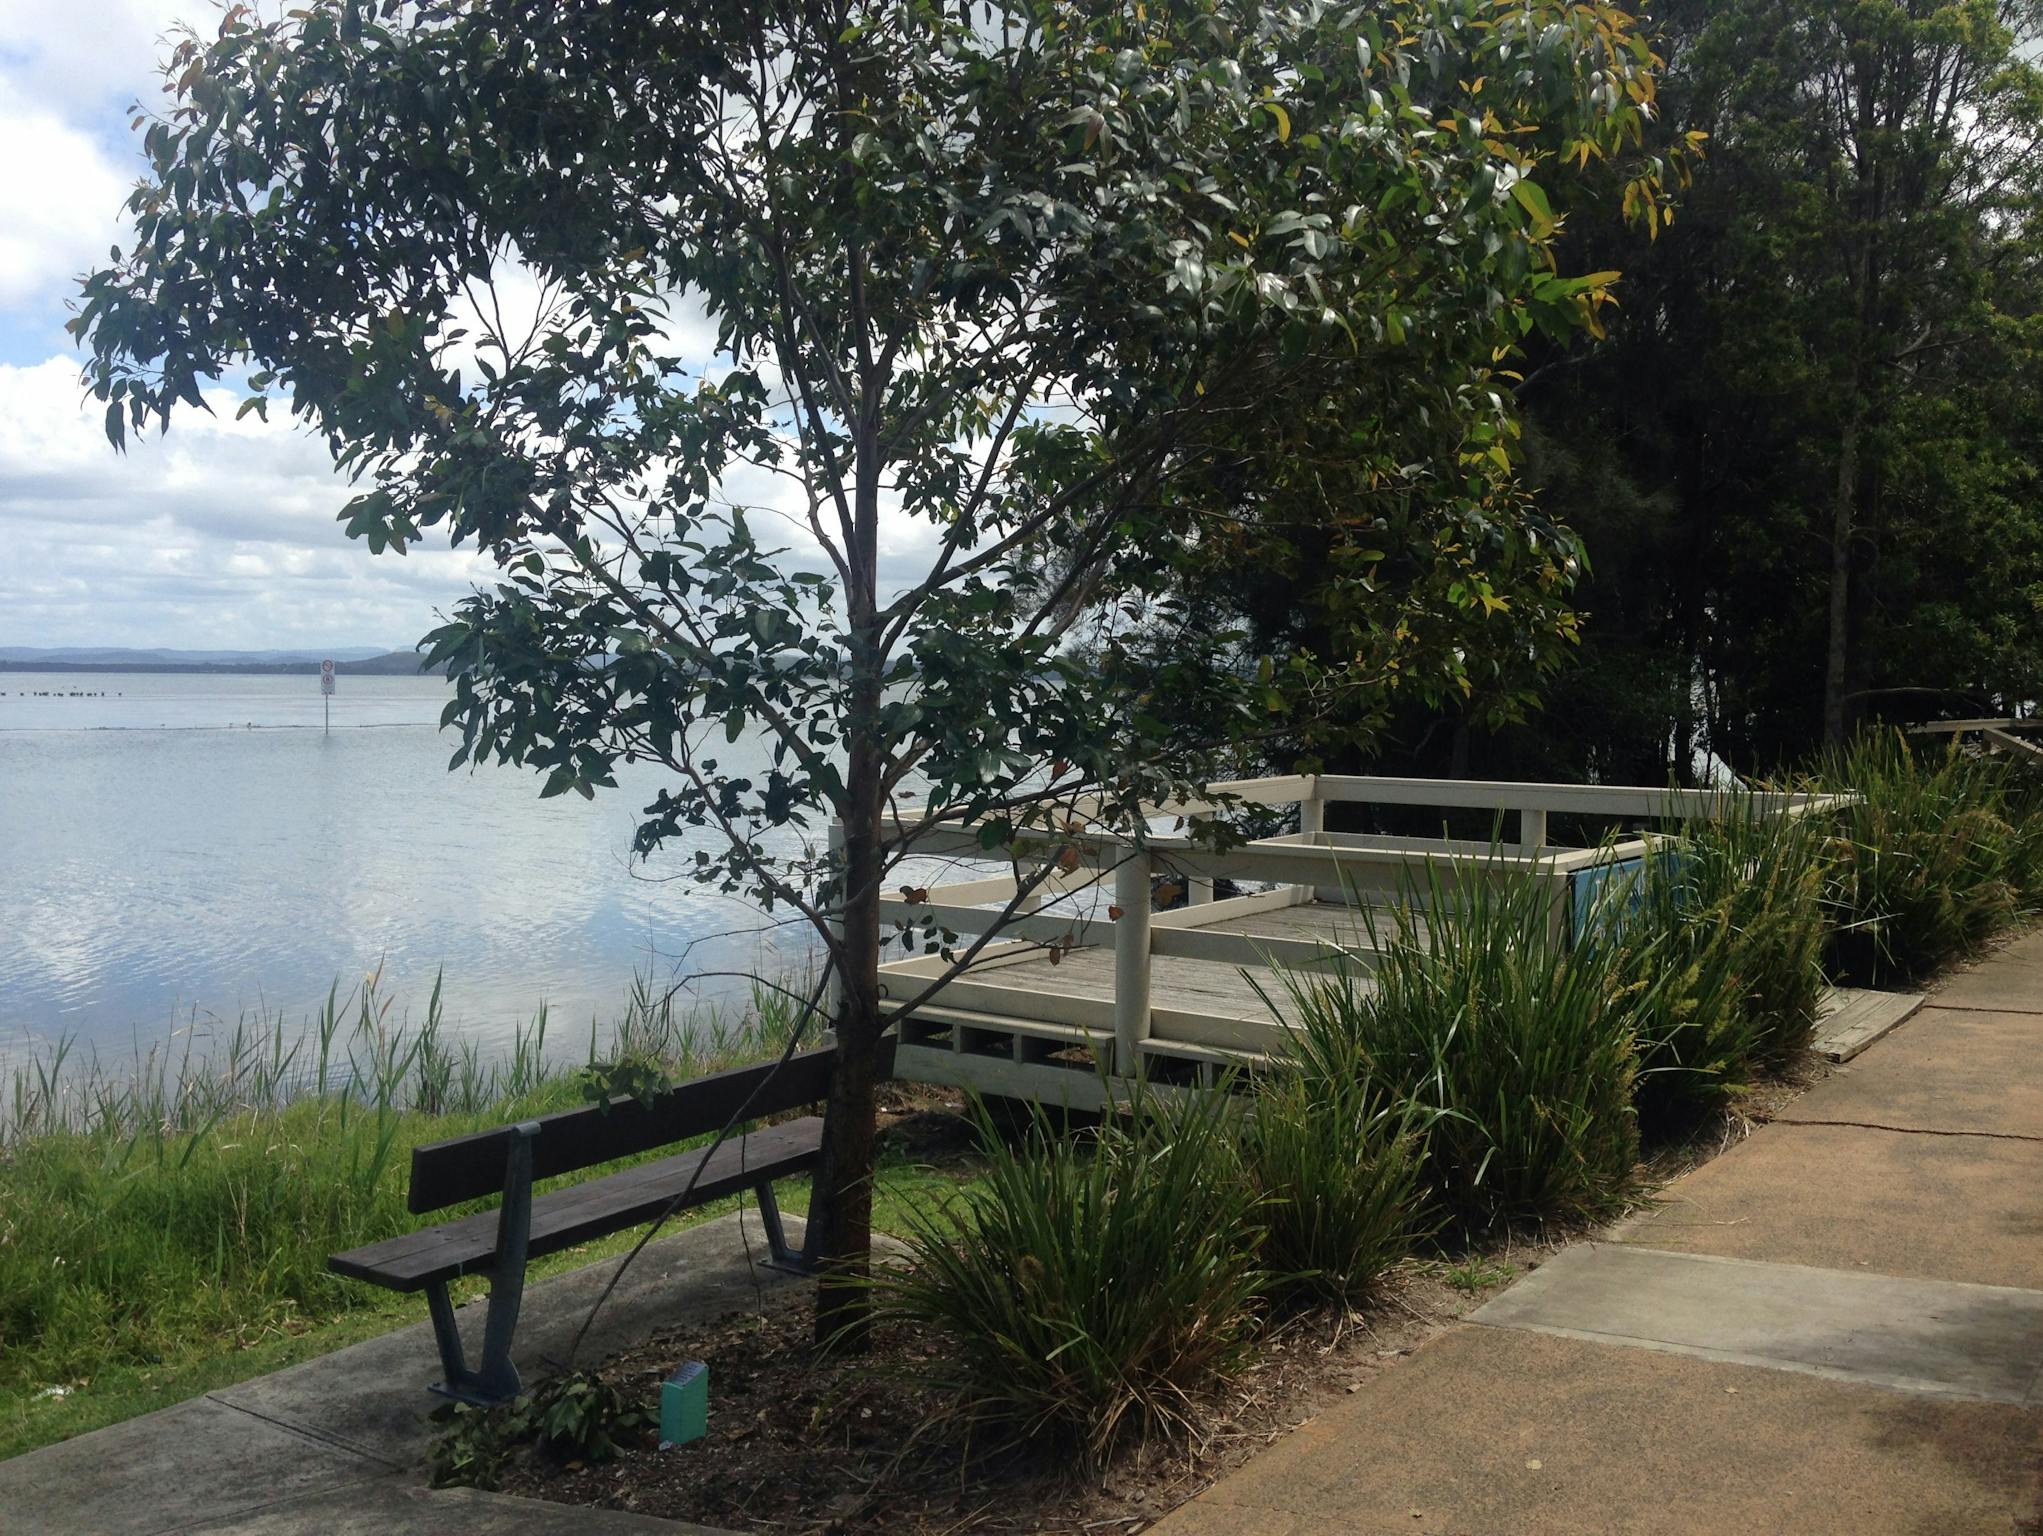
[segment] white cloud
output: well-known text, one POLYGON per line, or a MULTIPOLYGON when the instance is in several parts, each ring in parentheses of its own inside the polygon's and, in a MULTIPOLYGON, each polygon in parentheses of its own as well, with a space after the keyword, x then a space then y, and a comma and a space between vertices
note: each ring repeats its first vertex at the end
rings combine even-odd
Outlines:
POLYGON ((168 35, 179 21, 188 21, 202 37, 214 34, 222 7, 212 0, 62 0, 5 0, 6 35, 0 41, 0 64, 10 89, 23 104, 69 117, 89 119, 107 113, 119 114, 135 100, 154 100, 159 88, 159 68, 169 49, 168 35))
POLYGON ((46 113, 23 113, 0 104, 0 143, 8 147, 0 162, 0 309, 44 307, 56 313, 75 278, 91 263, 104 260, 121 227, 121 206, 131 185, 92 137, 46 113))
MULTIPOLYGON (((267 647, 303 643, 408 643, 432 624, 432 613, 493 573, 479 555, 425 547, 404 558, 376 557, 344 537, 334 519, 348 492, 320 444, 280 421, 232 420, 235 398, 217 391, 215 417, 185 411, 167 438, 149 438, 116 456, 101 430, 102 408, 83 398, 75 357, 48 357, 76 276, 128 238, 121 207, 141 167, 127 107, 157 105, 167 35, 180 17, 211 36, 221 5, 204 0, 0 0, 0 315, 0 643, 267 647)), ((785 478, 739 466, 721 493, 770 514, 759 535, 790 547, 790 563, 825 568, 802 519, 800 493, 785 478)), ((888 591, 913 582, 930 560, 941 533, 884 498, 881 580, 888 591)), ((670 295, 664 342, 684 366, 716 378, 731 366, 696 295, 670 295)), ((511 259, 501 274, 506 321, 517 335, 538 297, 530 274, 511 259)))
POLYGON ((103 256, 124 227, 120 209, 133 181, 134 139, 127 125, 130 105, 153 106, 160 96, 159 65, 170 49, 169 35, 175 22, 189 18, 204 35, 215 30, 220 7, 207 0, 10 0, 4 0, 4 31, 0 31, 0 179, 0 309, 59 315, 72 277, 103 256))
POLYGON ((0 641, 18 644, 128 644, 254 648, 327 642, 408 644, 430 626, 433 615, 492 573, 479 555, 427 546, 405 557, 377 556, 345 537, 334 519, 349 493, 320 444, 281 421, 233 420, 234 398, 225 391, 208 392, 215 415, 182 412, 168 436, 146 436, 117 456, 103 435, 101 406, 83 396, 75 362, 60 356, 30 367, 0 366, 0 549, 0 641))

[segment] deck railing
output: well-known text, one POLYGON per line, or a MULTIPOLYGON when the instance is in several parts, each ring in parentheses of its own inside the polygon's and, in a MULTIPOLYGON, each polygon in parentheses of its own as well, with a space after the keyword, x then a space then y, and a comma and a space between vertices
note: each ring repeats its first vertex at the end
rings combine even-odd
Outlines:
MULTIPOLYGON (((1314 902, 1383 904, 1396 901, 1429 872, 1447 882, 1531 877, 1551 883, 1553 921, 1562 931, 1573 920, 1578 884, 1644 855, 1642 836, 1585 848, 1556 847, 1549 840, 1552 817, 1568 815, 1677 825, 1716 817, 1735 806, 1795 817, 1837 802, 1828 795, 1296 774, 1215 784, 1210 799, 1158 805, 1151 819, 1173 818, 1180 826, 1136 840, 1093 827, 989 853, 975 824, 938 824, 915 831, 913 852, 981 860, 1005 856, 1010 868, 998 875, 889 896, 881 902, 884 919, 961 934, 993 935, 967 973, 945 984, 929 1003, 976 1017, 1034 1019, 1109 1046, 1116 1075, 1131 1075, 1150 1050, 1259 1054, 1278 1032, 1273 1022, 1159 1007, 1154 1003, 1154 961, 1163 957, 1241 965, 1369 964, 1368 947, 1317 939, 1243 934, 1221 925, 1314 902), (1333 802, 1483 812, 1513 819, 1506 842, 1327 831, 1326 807, 1333 802), (1001 984, 998 970, 1057 951, 1095 946, 1106 940, 1114 950, 1112 1001, 1001 984), (1191 824, 1240 804, 1295 807, 1300 830, 1221 849, 1191 832, 1191 824), (1161 879, 1183 884, 1184 905, 1157 912, 1151 896, 1161 879), (1215 883, 1266 882, 1272 889, 1216 900, 1215 883), (1098 896, 1111 891, 1112 911, 1101 914, 1098 896), (1016 894, 1031 879, 1041 882, 1019 903, 1016 894), (1092 893, 1092 910, 1079 910, 1077 898, 1092 893)), ((920 992, 951 968, 942 956, 919 956, 883 966, 890 993, 920 992)))
POLYGON ((1909 733, 1916 735, 1947 735, 1960 740, 1967 736, 1975 736, 1980 747, 1990 755, 2010 752, 2027 759, 2043 759, 2043 746, 2022 738, 2016 732, 2043 730, 2043 719, 1975 719, 1929 722, 1909 727, 1909 733))

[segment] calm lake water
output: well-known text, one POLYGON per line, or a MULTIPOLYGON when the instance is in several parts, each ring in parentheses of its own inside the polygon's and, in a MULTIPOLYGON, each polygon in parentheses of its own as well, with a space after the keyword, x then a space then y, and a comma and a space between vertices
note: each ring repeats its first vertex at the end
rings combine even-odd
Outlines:
MULTIPOLYGON (((300 1020, 322 1003, 336 979, 344 992, 381 965, 385 994, 416 1019, 442 966, 450 1023, 496 1042, 548 1004, 551 1036, 564 1045, 620 1013, 633 976, 721 969, 792 970, 808 952, 801 928, 755 933, 765 919, 744 903, 682 879, 657 879, 689 863, 689 849, 672 845, 649 867, 629 859, 635 814, 658 790, 656 771, 620 772, 620 791, 539 801, 537 776, 509 767, 446 772, 457 739, 435 729, 448 690, 434 678, 341 678, 328 736, 315 677, 0 672, 0 1056, 68 1035, 107 1054, 162 1039, 174 1028, 263 1008, 300 1020)), ((702 992, 732 995, 743 983, 704 982, 702 992)))

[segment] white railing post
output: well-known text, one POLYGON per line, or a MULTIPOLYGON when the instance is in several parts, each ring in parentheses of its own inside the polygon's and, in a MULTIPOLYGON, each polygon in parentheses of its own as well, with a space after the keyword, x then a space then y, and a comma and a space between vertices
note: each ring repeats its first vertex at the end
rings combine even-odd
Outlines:
MULTIPOLYGON (((1186 905, 1200 905, 1213 902, 1215 891, 1214 879, 1210 876, 1192 876, 1186 880, 1186 905)), ((1187 819, 1194 829, 1197 824, 1211 819, 1208 813, 1196 813, 1187 819)), ((1195 835, 1193 839, 1195 852, 1199 846, 1195 835)))
POLYGON ((1321 793, 1319 777, 1314 775, 1310 777, 1311 791, 1300 802, 1300 833, 1310 836, 1324 832, 1326 803, 1321 793))
POLYGON ((1521 854, 1530 858, 1538 857, 1546 844, 1548 812, 1544 809, 1522 808, 1518 813, 1519 846, 1521 854))
MULTIPOLYGON (((1308 841, 1325 831, 1326 803, 1320 788, 1320 777, 1312 774, 1309 778, 1309 793, 1299 801, 1300 832, 1308 841)), ((1297 887, 1305 893, 1300 899, 1303 903, 1319 900, 1342 901, 1342 892, 1338 884, 1331 886, 1297 887)))
POLYGON ((1140 1046, 1150 1036, 1151 1008, 1151 918, 1152 896, 1151 857, 1146 848, 1130 847, 1116 867, 1114 891, 1119 914, 1115 924, 1115 1075, 1135 1077, 1140 1069, 1140 1046))

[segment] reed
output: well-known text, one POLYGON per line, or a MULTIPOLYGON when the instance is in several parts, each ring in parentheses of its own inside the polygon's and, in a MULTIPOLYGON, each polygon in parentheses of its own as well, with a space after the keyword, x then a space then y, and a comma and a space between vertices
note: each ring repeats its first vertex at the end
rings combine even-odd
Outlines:
MULTIPOLYGON (((373 975, 347 995, 337 987, 302 1029, 275 1014, 244 1018, 217 1032, 194 1027, 118 1061, 83 1052, 70 1040, 15 1068, 0 1145, 0 1402, 123 1368, 209 1356, 365 1309, 388 1309, 388 1299, 326 1273, 327 1254, 415 1227, 405 1204, 405 1171, 411 1146, 580 1103, 582 1061, 550 1049, 544 1010, 522 1027, 507 1051, 490 1051, 450 1029, 437 981, 422 1019, 407 1021, 373 975)), ((632 1055, 672 1079, 777 1053, 793 1019, 765 988, 748 1009, 692 1010, 640 984, 609 1029, 591 1028, 588 1056, 632 1055)))

